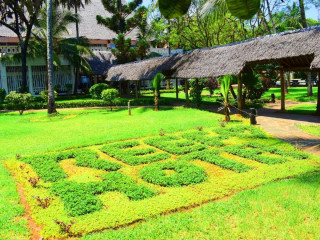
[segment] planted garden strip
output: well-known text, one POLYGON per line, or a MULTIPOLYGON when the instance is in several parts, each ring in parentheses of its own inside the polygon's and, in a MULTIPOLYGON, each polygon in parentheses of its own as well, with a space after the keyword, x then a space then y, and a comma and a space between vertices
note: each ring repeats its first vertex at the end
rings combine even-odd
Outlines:
POLYGON ((140 200, 154 196, 156 193, 156 191, 150 189, 140 184, 135 183, 130 177, 126 176, 121 173, 117 172, 113 172, 102 176, 103 180, 102 182, 76 183, 77 182, 65 181, 59 182, 52 185, 51 190, 54 194, 60 196, 63 202, 65 207, 72 216, 78 216, 90 213, 97 211, 101 209, 103 205, 100 199, 95 195, 101 194, 105 192, 112 191, 118 191, 124 193, 129 199, 134 200, 140 200))
POLYGON ((148 182, 158 185, 168 187, 177 187, 187 185, 200 183, 204 181, 206 177, 205 170, 193 164, 181 161, 176 162, 168 161, 169 162, 154 163, 144 167, 144 168, 140 169, 139 173, 142 178, 148 182), (173 170, 174 172, 173 174, 169 175, 163 170, 173 170))
POLYGON ((145 140, 145 143, 152 146, 156 147, 164 151, 166 151, 172 154, 178 155, 182 155, 193 152, 203 150, 207 148, 207 146, 202 144, 198 144, 197 142, 183 139, 180 138, 172 135, 173 136, 164 136, 149 138, 145 140))
POLYGON ((199 131, 195 132, 182 134, 182 136, 183 138, 191 140, 205 144, 211 147, 222 147, 226 145, 222 140, 226 139, 226 138, 219 136, 205 136, 209 133, 201 131, 199 131))
POLYGON ((40 178, 47 182, 56 182, 65 179, 67 175, 63 170, 59 164, 60 161, 72 158, 75 158, 75 164, 76 166, 93 168, 108 171, 115 171, 121 168, 121 165, 116 163, 101 159, 98 158, 98 154, 92 150, 84 149, 78 150, 71 150, 59 153, 54 153, 39 155, 24 157, 20 159, 22 161, 32 165, 35 170, 40 178))
POLYGON ((100 150, 106 154, 132 166, 149 163, 155 162, 157 161, 169 159, 171 156, 170 154, 163 152, 157 153, 155 148, 149 148, 151 147, 134 149, 131 148, 136 147, 140 145, 141 144, 137 141, 131 141, 127 142, 124 142, 104 145, 100 150))
POLYGON ((204 150, 206 151, 198 152, 190 153, 190 154, 180 157, 178 160, 188 161, 193 160, 199 160, 213 164, 225 169, 231 170, 239 173, 246 172, 252 169, 251 167, 239 162, 225 158, 225 157, 220 156, 220 151, 216 150, 204 150))
POLYGON ((265 134, 259 129, 258 128, 246 125, 237 125, 235 126, 229 126, 218 128, 214 128, 213 131, 221 136, 228 137, 226 138, 232 137, 251 138, 266 138, 265 134))

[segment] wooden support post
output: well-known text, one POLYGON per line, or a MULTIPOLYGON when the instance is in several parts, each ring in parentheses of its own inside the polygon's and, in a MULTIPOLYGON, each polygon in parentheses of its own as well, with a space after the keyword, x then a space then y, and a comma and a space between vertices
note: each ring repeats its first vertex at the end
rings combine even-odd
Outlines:
POLYGON ((238 113, 241 114, 242 108, 243 110, 242 101, 242 78, 241 73, 239 73, 238 78, 238 94, 237 98, 238 104, 238 113))
POLYGON ((175 86, 176 84, 176 100, 180 99, 179 98, 179 94, 178 83, 178 79, 175 79, 175 84, 176 82, 175 86))
POLYGON ((311 97, 312 97, 313 93, 312 92, 312 86, 313 88, 312 79, 311 72, 309 72, 311 71, 307 72, 307 80, 308 92, 308 96, 311 97))
POLYGON ((285 88, 285 93, 288 94, 289 94, 288 89, 290 85, 290 72, 286 72, 285 88))
POLYGON ((281 67, 280 71, 281 87, 281 111, 283 111, 284 113, 285 109, 285 84, 284 71, 281 67))
POLYGON ((318 93, 317 102, 317 106, 316 115, 320 115, 320 71, 318 74, 318 93))
POLYGON ((138 85, 137 81, 133 81, 135 82, 135 93, 137 99, 138 97, 138 85))
POLYGON ((185 79, 185 89, 186 103, 185 107, 188 107, 186 108, 190 107, 189 95, 188 94, 189 86, 188 79, 185 79))

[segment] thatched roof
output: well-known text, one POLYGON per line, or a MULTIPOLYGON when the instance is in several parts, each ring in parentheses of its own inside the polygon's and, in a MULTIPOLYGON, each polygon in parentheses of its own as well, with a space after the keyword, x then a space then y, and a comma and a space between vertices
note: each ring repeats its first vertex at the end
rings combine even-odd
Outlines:
POLYGON ((315 27, 266 36, 241 42, 211 48, 199 49, 182 54, 175 55, 168 57, 153 59, 127 64, 113 66, 108 72, 107 81, 139 80, 152 79, 155 74, 164 70, 172 73, 171 78, 195 78, 216 77, 229 74, 237 75, 247 66, 252 64, 276 62, 288 70, 320 70, 320 26, 315 27))
POLYGON ((93 52, 94 54, 94 56, 85 56, 85 58, 90 65, 92 69, 94 75, 104 75, 108 70, 111 66, 115 64, 115 58, 111 51, 100 51, 98 52, 93 52))
MULTIPOLYGON (((112 14, 105 10, 101 0, 91 0, 91 2, 78 10, 78 15, 79 13, 80 19, 79 28, 80 36, 84 36, 89 39, 93 39, 110 40, 117 37, 117 34, 113 31, 104 26, 98 24, 96 18, 97 15, 100 15, 104 17, 111 17, 112 14)), ((0 36, 5 37, 16 37, 16 34, 14 32, 3 26, 0 26, 0 36)), ((62 38, 67 38, 76 37, 76 25, 71 23, 68 27, 68 34, 63 35, 62 38)), ((133 40, 137 40, 137 31, 135 30, 127 34, 127 37, 133 40)), ((124 3, 127 1, 123 1, 124 3)))

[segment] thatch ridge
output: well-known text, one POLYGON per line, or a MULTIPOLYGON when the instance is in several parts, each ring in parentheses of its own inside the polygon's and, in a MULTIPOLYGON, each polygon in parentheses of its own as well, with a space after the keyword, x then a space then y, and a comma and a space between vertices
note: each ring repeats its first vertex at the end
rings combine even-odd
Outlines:
POLYGON ((156 73, 164 71, 171 71, 173 74, 169 77, 176 78, 194 78, 215 77, 228 74, 239 74, 247 65, 261 63, 276 62, 286 68, 300 68, 314 70, 320 70, 320 26, 316 26, 308 28, 296 30, 264 36, 230 44, 194 50, 186 52, 182 54, 178 54, 167 57, 163 57, 121 65, 116 65, 109 70, 107 80, 112 81, 137 80, 143 80, 152 79, 156 73))

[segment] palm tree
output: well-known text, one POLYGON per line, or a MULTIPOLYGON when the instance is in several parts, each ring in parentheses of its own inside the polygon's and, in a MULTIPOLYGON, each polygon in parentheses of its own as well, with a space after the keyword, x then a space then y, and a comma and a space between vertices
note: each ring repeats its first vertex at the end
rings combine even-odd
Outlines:
POLYGON ((224 100, 223 107, 225 115, 225 121, 228 122, 230 121, 230 114, 229 103, 228 96, 230 88, 231 80, 232 82, 233 76, 231 75, 225 75, 221 80, 221 84, 220 89, 222 96, 223 94, 224 100))
POLYGON ((305 11, 304 0, 299 0, 300 11, 301 15, 301 20, 303 28, 306 28, 307 26, 306 14, 305 11))
MULTIPOLYGON (((53 4, 52 11, 52 27, 52 53, 53 65, 57 67, 63 68, 60 61, 60 56, 62 56, 75 66, 79 68, 83 72, 90 72, 92 71, 90 66, 83 56, 86 54, 93 55, 89 48, 89 43, 87 39, 83 37, 75 38, 67 38, 63 39, 62 37, 64 34, 68 34, 68 25, 79 22, 78 16, 67 10, 62 10, 55 5, 57 4, 53 4)), ((37 29, 33 33, 33 40, 30 48, 29 55, 33 57, 41 57, 47 44, 47 13, 46 8, 42 12, 38 21, 37 29)))
POLYGON ((55 103, 53 85, 52 87, 53 79, 53 62, 52 55, 53 45, 52 47, 53 42, 53 38, 52 34, 53 32, 52 15, 53 1, 51 0, 47 0, 47 59, 48 79, 48 114, 52 114, 57 112, 56 110, 55 103))
POLYGON ((155 105, 155 111, 158 111, 159 109, 159 102, 160 88, 161 80, 162 82, 165 78, 166 77, 162 74, 161 73, 157 73, 153 81, 154 95, 155 99, 154 97, 155 105))
MULTIPOLYGON (((72 8, 74 8, 75 14, 78 15, 78 9, 82 8, 80 7, 84 8, 84 5, 90 4, 91 0, 55 0, 62 4, 62 6, 66 7, 70 10, 72 8)), ((77 93, 77 89, 80 76, 80 72, 78 67, 76 67, 75 70, 76 79, 74 88, 74 92, 75 94, 77 93)), ((79 31, 79 21, 77 21, 76 24, 76 38, 80 44, 81 41, 79 31)))

